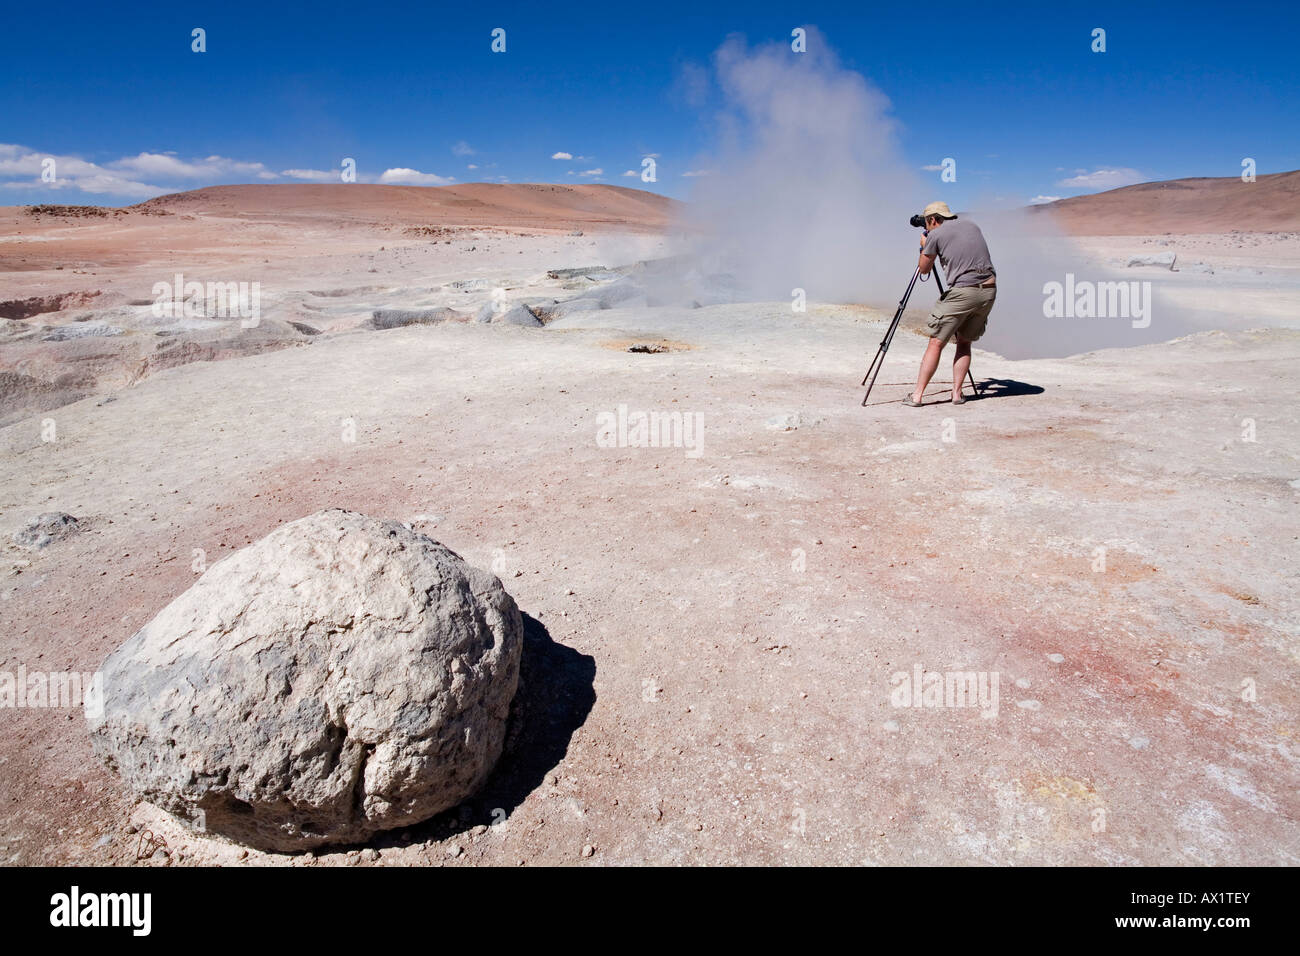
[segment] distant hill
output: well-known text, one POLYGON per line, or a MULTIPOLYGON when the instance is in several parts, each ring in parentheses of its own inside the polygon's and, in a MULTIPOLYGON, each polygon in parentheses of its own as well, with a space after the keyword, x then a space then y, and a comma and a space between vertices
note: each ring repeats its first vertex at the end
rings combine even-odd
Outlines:
POLYGON ((1147 235, 1167 233, 1278 232, 1300 231, 1300 170, 1259 176, 1254 183, 1243 182, 1240 177, 1182 179, 1134 185, 1031 207, 1035 214, 1051 216, 1067 233, 1078 235, 1147 235))
POLYGON ((157 197, 131 207, 130 211, 225 216, 262 220, 325 219, 407 225, 543 227, 607 226, 660 228, 672 220, 678 201, 643 190, 600 184, 502 184, 480 183, 435 187, 335 183, 331 184, 269 184, 216 186, 157 197))

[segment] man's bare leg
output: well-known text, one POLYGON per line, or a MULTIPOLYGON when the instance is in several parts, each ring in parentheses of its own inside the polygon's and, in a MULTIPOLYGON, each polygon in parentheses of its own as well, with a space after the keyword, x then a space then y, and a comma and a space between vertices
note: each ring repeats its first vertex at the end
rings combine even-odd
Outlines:
POLYGON ((931 337, 922 359, 916 388, 911 397, 914 402, 920 403, 925 390, 938 367, 943 344, 939 339, 931 337))
POLYGON ((958 337, 956 341, 956 349, 953 361, 953 386, 952 397, 954 402, 959 402, 962 398, 963 384, 968 372, 971 362, 971 342, 958 337))

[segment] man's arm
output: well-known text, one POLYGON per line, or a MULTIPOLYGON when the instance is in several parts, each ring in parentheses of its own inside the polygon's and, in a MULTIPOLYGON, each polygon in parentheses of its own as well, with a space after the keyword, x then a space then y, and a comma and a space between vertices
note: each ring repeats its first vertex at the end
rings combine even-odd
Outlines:
POLYGON ((918 266, 921 275, 929 275, 932 269, 935 258, 938 251, 936 247, 928 256, 925 251, 927 245, 930 241, 928 231, 921 236, 920 244, 921 252, 919 257, 918 266))

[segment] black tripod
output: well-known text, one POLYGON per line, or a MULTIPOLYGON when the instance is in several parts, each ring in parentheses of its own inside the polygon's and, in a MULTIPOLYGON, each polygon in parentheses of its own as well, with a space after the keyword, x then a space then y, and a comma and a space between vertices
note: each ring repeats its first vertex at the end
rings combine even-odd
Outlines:
MULTIPOLYGON (((920 275, 920 269, 918 265, 880 345, 878 351, 861 383, 868 388, 861 405, 865 407, 871 391, 884 360, 885 355, 891 343, 914 287, 920 275)), ((932 273, 941 296, 945 291, 936 268, 932 273)), ((978 397, 979 391, 968 368, 967 374, 972 388, 978 397)))

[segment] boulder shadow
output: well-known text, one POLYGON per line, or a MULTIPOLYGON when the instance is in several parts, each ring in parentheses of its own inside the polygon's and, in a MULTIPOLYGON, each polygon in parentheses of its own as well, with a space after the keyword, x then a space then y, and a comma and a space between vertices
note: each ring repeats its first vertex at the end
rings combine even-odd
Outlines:
POLYGON ((512 706, 503 754, 488 781, 473 802, 492 809, 503 809, 508 815, 544 781, 546 774, 563 760, 572 736, 585 722, 596 701, 594 682, 596 672, 595 659, 554 641, 542 623, 523 613, 524 641, 520 671, 520 684, 512 706))
POLYGON ((478 826, 502 823, 544 781, 547 774, 565 758, 572 735, 584 724, 595 703, 595 659, 554 641, 541 621, 523 613, 524 632, 519 685, 511 707, 502 754, 483 788, 466 802, 419 824, 376 835, 366 844, 377 848, 443 840, 478 826))

